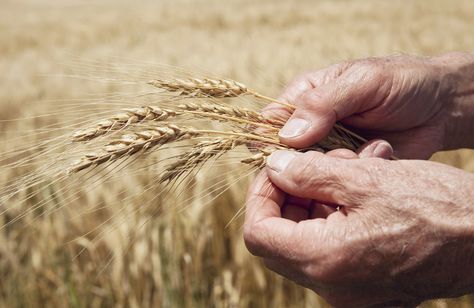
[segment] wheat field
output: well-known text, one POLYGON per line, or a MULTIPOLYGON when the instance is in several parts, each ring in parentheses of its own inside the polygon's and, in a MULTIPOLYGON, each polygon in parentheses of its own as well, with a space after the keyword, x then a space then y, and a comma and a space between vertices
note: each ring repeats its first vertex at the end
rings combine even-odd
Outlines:
MULTIPOLYGON (((348 59, 405 53, 429 56, 455 50, 474 51, 474 2, 467 0, 383 0, 301 0, 222 1, 214 0, 137 1, 4 0, 0 4, 0 153, 9 160, 2 160, 1 186, 46 163, 44 157, 9 169, 5 165, 24 158, 42 146, 40 141, 69 130, 65 123, 79 122, 95 111, 91 106, 104 105, 107 99, 119 97, 124 101, 141 99, 135 86, 95 77, 100 73, 119 72, 120 76, 133 77, 139 66, 148 73, 177 67, 238 80, 272 97, 277 97, 283 86, 298 73, 348 59)), ((259 261, 248 253, 243 243, 240 212, 251 175, 245 173, 229 158, 188 179, 184 186, 164 195, 155 175, 163 170, 144 165, 107 179, 99 174, 84 182, 82 177, 70 182, 49 183, 49 178, 25 190, 24 196, 0 200, 0 307, 328 307, 315 294, 279 277, 265 269, 259 261), (209 187, 224 187, 228 190, 210 190, 209 187)), ((438 154, 432 159, 474 172, 474 155, 469 149, 438 154)), ((472 307, 474 298, 466 296, 460 299, 440 300, 422 304, 427 307, 472 307)))

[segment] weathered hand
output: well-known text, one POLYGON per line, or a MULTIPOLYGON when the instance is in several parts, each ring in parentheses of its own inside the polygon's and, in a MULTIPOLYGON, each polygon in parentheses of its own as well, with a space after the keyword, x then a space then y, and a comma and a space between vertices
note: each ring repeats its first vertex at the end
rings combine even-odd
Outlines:
MULTIPOLYGON (((336 121, 342 121, 369 139, 380 138, 390 142, 398 158, 427 158, 439 150, 473 145, 474 122, 474 62, 472 55, 450 54, 436 58, 422 58, 410 56, 397 56, 349 61, 331 66, 325 69, 304 74, 293 80, 279 99, 297 105, 293 115, 281 105, 271 104, 264 109, 264 113, 271 117, 277 117, 289 121, 280 132, 281 141, 293 147, 299 148, 313 145, 327 134, 336 121), (464 110, 466 97, 469 97, 469 111, 464 110), (458 127, 470 125, 470 129, 458 127)), ((380 148, 376 151, 376 144, 368 145, 373 152, 387 149, 380 148)))
POLYGON ((245 242, 251 252, 260 257, 269 268, 304 286, 312 289, 333 305, 343 307, 366 306, 376 304, 414 304, 429 298, 456 296, 474 291, 474 271, 472 263, 474 259, 474 175, 438 163, 426 161, 390 161, 377 158, 353 159, 356 155, 343 151, 334 157, 315 152, 300 153, 285 151, 277 151, 269 159, 266 170, 261 172, 249 190, 246 206, 247 210, 244 231, 245 242))

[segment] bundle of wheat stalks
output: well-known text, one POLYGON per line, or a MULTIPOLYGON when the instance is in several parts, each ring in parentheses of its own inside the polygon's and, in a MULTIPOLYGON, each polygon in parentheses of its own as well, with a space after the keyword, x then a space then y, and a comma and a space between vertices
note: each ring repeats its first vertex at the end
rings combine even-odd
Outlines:
MULTIPOLYGON (((265 117, 258 111, 240 106, 230 99, 245 96, 253 100, 275 104, 292 111, 294 106, 263 95, 234 80, 203 78, 172 78, 167 80, 157 79, 149 81, 148 85, 169 97, 149 105, 124 109, 88 128, 77 130, 72 136, 73 143, 91 143, 99 138, 104 144, 93 151, 87 152, 78 160, 72 163, 67 170, 69 174, 101 165, 110 164, 129 157, 157 150, 161 147, 186 140, 192 144, 172 162, 167 165, 160 177, 160 182, 171 182, 199 167, 211 159, 216 159, 240 146, 244 146, 251 150, 246 158, 239 161, 257 170, 265 165, 266 159, 274 150, 289 148, 278 140, 278 132, 284 124, 286 119, 265 117), (200 128, 189 125, 197 119, 206 120, 206 127, 200 128), (228 128, 216 129, 212 127, 212 123, 226 123, 228 128)), ((357 149, 364 140, 338 123, 326 138, 314 146, 297 151, 315 150, 324 152, 339 148, 357 149)))

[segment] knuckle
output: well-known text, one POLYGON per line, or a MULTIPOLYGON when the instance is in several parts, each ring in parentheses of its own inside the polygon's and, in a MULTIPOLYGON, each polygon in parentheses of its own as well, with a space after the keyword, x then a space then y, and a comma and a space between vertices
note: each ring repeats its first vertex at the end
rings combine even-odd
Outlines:
POLYGON ((299 99, 303 93, 312 88, 312 85, 308 77, 309 73, 304 73, 299 75, 289 82, 285 88, 283 93, 281 97, 291 103, 299 103, 299 99))
POLYGON ((300 102, 302 106, 309 107, 315 107, 315 103, 321 101, 323 97, 323 92, 319 91, 304 91, 300 96, 300 102))
POLYGON ((317 153, 311 152, 307 152, 302 154, 297 157, 292 165, 292 172, 291 179, 293 183, 296 187, 305 187, 313 181, 314 171, 314 167, 317 163, 319 159, 316 154, 317 153))
POLYGON ((304 180, 304 182, 299 184, 305 184, 313 186, 317 186, 323 184, 327 184, 334 183, 338 182, 339 177, 339 172, 324 160, 327 158, 322 154, 318 152, 314 151, 310 151, 301 155, 301 161, 298 173, 304 180))
POLYGON ((387 66, 387 60, 382 58, 366 58, 368 59, 361 60, 358 64, 358 69, 361 73, 365 73, 368 77, 373 79, 374 80, 382 80, 386 78, 388 73, 387 66))

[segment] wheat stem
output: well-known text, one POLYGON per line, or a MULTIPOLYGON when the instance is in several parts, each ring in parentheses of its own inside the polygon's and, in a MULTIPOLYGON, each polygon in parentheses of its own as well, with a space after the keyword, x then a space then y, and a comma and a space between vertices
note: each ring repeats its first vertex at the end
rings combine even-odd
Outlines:
POLYGON ((270 130, 278 131, 279 129, 268 124, 258 123, 260 122, 255 122, 244 119, 240 119, 235 117, 218 114, 208 113, 210 112, 196 111, 187 111, 187 113, 207 117, 224 120, 226 120, 239 123, 262 127, 267 129, 270 130))
POLYGON ((289 103, 286 103, 278 100, 261 94, 254 90, 249 89, 248 92, 250 94, 255 97, 272 103, 276 103, 289 108, 290 110, 294 110, 295 108, 295 106, 289 103))
POLYGON ((280 147, 281 148, 287 148, 287 146, 280 143, 278 139, 276 138, 269 138, 249 133, 245 133, 233 132, 226 131, 204 130, 196 130, 197 133, 202 134, 216 135, 225 136, 232 136, 246 139, 249 141, 262 141, 260 142, 276 145, 280 147))
POLYGON ((243 144, 244 140, 230 138, 226 139, 220 138, 216 140, 206 140, 194 145, 190 151, 180 155, 177 161, 167 167, 160 179, 160 182, 171 181, 177 179, 186 172, 190 172, 206 162, 211 158, 218 157, 233 149, 238 145, 243 144))

